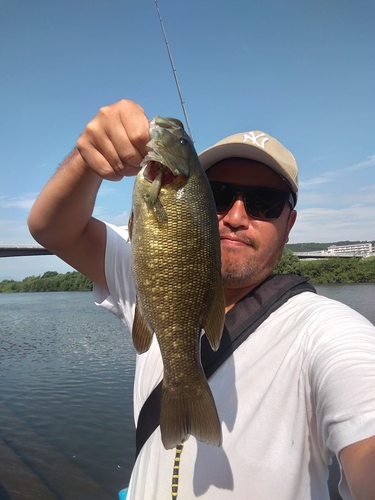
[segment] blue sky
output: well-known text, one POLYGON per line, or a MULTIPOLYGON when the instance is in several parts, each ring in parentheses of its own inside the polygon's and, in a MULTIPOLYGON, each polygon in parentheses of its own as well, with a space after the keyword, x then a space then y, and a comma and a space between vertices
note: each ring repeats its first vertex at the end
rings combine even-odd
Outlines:
MULTIPOLYGON (((248 0, 158 0, 197 150, 202 150, 225 136, 238 132, 259 129, 276 137, 295 154, 300 168, 300 192, 297 223, 291 235, 291 242, 329 242, 341 240, 374 240, 375 233, 375 2, 371 0, 266 0, 259 2, 248 0)), ((183 115, 153 0, 0 0, 0 244, 32 243, 26 224, 27 215, 35 197, 63 159, 72 149, 81 132, 100 107, 123 98, 133 99, 141 104, 150 118, 158 114, 182 119, 183 115)), ((133 178, 117 183, 104 182, 97 199, 96 216, 110 222, 125 224, 130 210, 133 178)), ((0 277, 17 279, 51 270, 66 272, 70 268, 54 257, 0 258, 0 277)))

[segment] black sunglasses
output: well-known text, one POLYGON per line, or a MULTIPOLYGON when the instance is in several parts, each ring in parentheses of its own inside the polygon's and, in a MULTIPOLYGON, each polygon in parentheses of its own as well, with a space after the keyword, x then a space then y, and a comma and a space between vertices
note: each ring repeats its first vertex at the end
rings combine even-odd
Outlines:
POLYGON ((286 202, 290 203, 292 209, 294 208, 295 202, 292 194, 286 191, 271 188, 251 186, 244 186, 231 184, 223 182, 210 181, 218 215, 224 213, 230 210, 240 192, 243 196, 244 202, 247 214, 253 218, 260 220, 274 220, 280 217, 286 202))

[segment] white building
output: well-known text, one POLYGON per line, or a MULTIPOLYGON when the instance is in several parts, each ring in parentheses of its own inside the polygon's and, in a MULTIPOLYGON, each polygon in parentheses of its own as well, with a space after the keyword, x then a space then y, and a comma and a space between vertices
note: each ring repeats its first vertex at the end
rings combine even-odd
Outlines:
POLYGON ((359 244, 339 245, 332 245, 328 247, 326 254, 334 256, 347 255, 369 257, 375 250, 373 247, 372 243, 357 243, 359 244))

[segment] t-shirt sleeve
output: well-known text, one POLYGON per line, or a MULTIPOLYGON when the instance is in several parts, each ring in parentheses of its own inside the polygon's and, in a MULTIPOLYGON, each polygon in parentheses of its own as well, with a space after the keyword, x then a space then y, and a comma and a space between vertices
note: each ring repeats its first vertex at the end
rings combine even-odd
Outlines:
POLYGON ((353 443, 375 435, 375 327, 362 316, 350 308, 338 302, 330 301, 325 308, 319 312, 319 320, 318 331, 314 338, 314 342, 310 349, 310 358, 309 375, 316 412, 318 435, 322 451, 329 449, 337 455, 343 448, 353 443))
POLYGON ((106 223, 107 235, 106 239, 105 262, 105 272, 108 289, 107 291, 94 283, 93 292, 95 304, 109 311, 115 315, 125 323, 130 331, 133 323, 135 304, 135 290, 131 264, 131 246, 129 240, 127 227, 119 227, 106 223))

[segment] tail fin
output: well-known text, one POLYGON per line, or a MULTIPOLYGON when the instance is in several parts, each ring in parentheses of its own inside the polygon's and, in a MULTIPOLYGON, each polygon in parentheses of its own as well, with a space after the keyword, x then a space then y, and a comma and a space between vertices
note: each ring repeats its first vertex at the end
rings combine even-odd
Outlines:
POLYGON ((164 378, 161 398, 160 421, 161 434, 163 444, 166 449, 170 449, 175 447, 190 434, 199 440, 213 445, 220 446, 222 442, 221 426, 213 397, 207 381, 202 372, 202 377, 200 381, 194 385, 184 388, 184 391, 179 393, 169 390, 168 385, 164 378))

